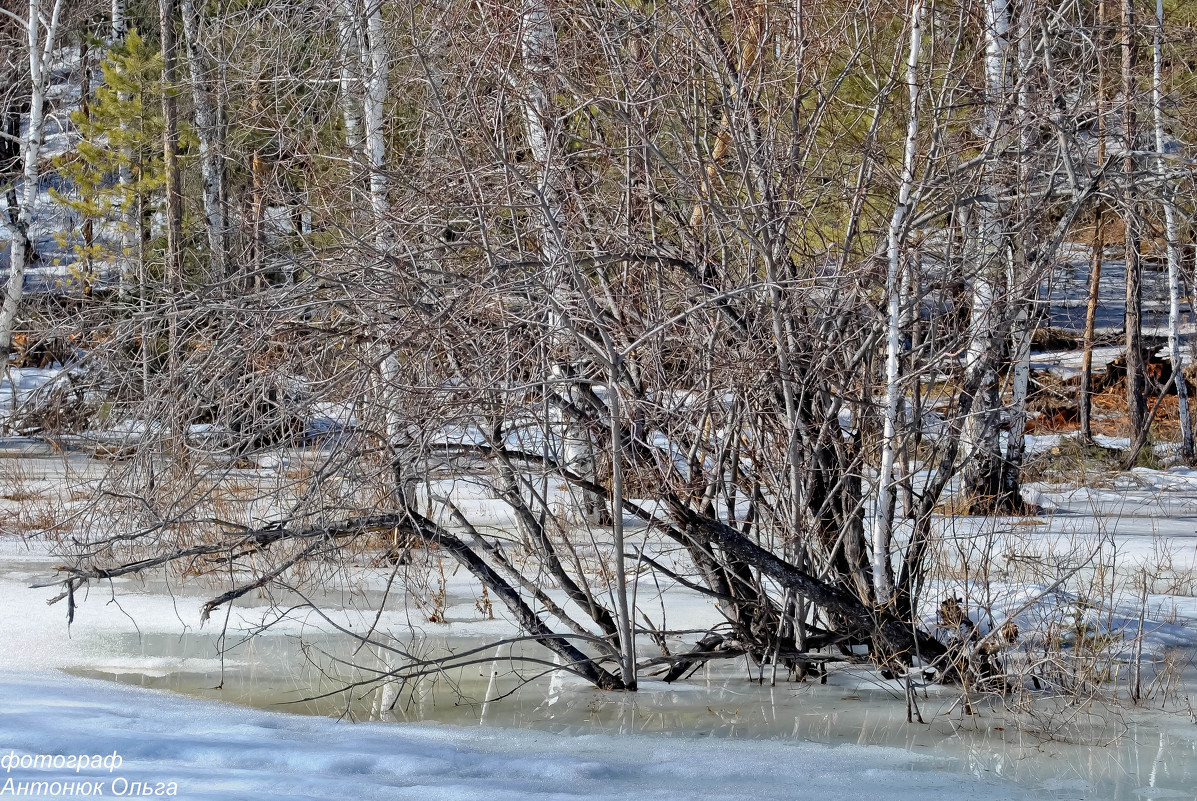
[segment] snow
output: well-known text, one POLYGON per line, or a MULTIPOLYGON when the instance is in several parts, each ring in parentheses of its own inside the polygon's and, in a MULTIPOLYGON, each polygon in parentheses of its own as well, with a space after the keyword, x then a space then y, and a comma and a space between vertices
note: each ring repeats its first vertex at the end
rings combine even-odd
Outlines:
MULTIPOLYGON (((1083 349, 1043 352, 1032 352, 1031 357, 1031 371, 1047 371, 1052 372, 1064 379, 1080 378, 1083 359, 1083 349)), ((1122 355, 1125 349, 1123 345, 1094 347, 1092 351, 1093 370, 1098 373, 1103 372, 1107 364, 1122 355)))
MULTIPOLYGON (((1046 294, 1050 307, 1050 323, 1052 327, 1078 332, 1083 331, 1088 302, 1089 254, 1087 247, 1076 245, 1062 255, 1066 260, 1053 271, 1046 294)), ((1125 262, 1111 253, 1103 258, 1096 326, 1097 333, 1119 333, 1124 325, 1125 311, 1125 262)), ((1142 271, 1144 335, 1162 337, 1167 335, 1168 302, 1167 273, 1146 262, 1142 271)), ((1191 335, 1194 330, 1191 316, 1183 327, 1186 334, 1191 335)), ((1187 303, 1182 302, 1182 314, 1189 311, 1187 303)), ((1095 366, 1100 367, 1104 365, 1095 354, 1095 366)))
POLYGON ((34 393, 61 375, 61 367, 45 368, 19 368, 11 367, 0 374, 0 415, 4 415, 19 407, 34 393))
MULTIPOLYGON (((92 586, 68 632, 63 605, 46 606, 56 588, 26 589, 46 577, 46 547, 0 538, 0 642, 0 753, 88 753, 117 751, 126 759, 121 775, 130 781, 177 782, 184 798, 628 798, 691 798, 742 795, 759 798, 959 798, 1104 797, 1087 778, 1062 783, 982 766, 994 753, 945 749, 922 753, 902 748, 902 725, 884 745, 822 745, 790 737, 782 741, 707 739, 694 730, 674 730, 674 737, 622 734, 562 735, 532 730, 402 723, 352 724, 326 718, 290 715, 66 675, 59 670, 83 668, 128 680, 258 669, 267 652, 235 651, 221 663, 208 654, 164 653, 149 644, 130 652, 127 643, 215 632, 199 627, 198 608, 211 589, 196 580, 171 590, 129 578, 92 586)), ((948 522, 949 534, 977 542, 992 529, 1020 548, 1029 545, 1046 566, 1055 555, 1075 556, 1095 544, 1116 543, 1122 570, 1165 562, 1181 571, 1197 567, 1197 535, 1192 510, 1197 470, 1133 470, 1116 487, 1034 487, 1048 512, 1037 526, 963 518, 948 522)), ((1130 642, 1143 612, 1145 653, 1197 646, 1197 598, 1159 594, 1154 587, 1142 611, 1140 597, 1119 595, 1101 619, 1130 642)), ((1082 608, 1075 593, 997 576, 991 583, 962 588, 946 585, 929 594, 929 602, 960 589, 975 602, 974 616, 984 629, 1014 612, 1024 633, 1040 628, 1060 608, 1082 608)), ((513 631, 500 607, 494 620, 482 619, 472 602, 473 581, 447 564, 448 625, 413 624, 446 637, 494 639, 513 631)), ((232 614, 230 635, 270 623, 271 633, 313 632, 321 622, 312 613, 273 623, 277 609, 249 598, 232 614)), ((365 570, 337 591, 342 605, 329 614, 340 625, 354 628, 374 617, 370 593, 379 591, 377 577, 365 570)), ((507 513, 470 480, 456 479, 435 486, 482 524, 508 526, 507 513)), ((701 628, 715 616, 708 601, 666 588, 671 626, 701 628)), ((639 699, 681 693, 701 708, 709 687, 646 681, 639 699)), ((40 487, 67 464, 61 460, 28 460, 27 481, 40 487)), ((401 603, 382 612, 380 628, 412 630, 413 623, 401 603)), ((800 708, 805 721, 825 714, 787 687, 778 710, 800 708)), ((594 692, 563 681, 563 705, 583 709, 594 692)), ((628 703, 628 731, 645 729, 652 705, 628 703)), ((16 781, 74 778, 25 770, 16 781)), ((1059 438, 1039 437, 1029 443, 1038 452, 1055 446, 1059 438)), ((827 726, 855 725, 837 710, 827 726)), ((641 603, 655 591, 650 582, 643 582, 641 603)), ((623 703, 608 693, 605 703, 623 703)))
MULTIPOLYGON (((964 786, 978 800, 1032 797, 1009 783, 960 775, 952 757, 925 755, 890 747, 658 737, 634 734, 567 736, 527 730, 385 723, 353 724, 326 718, 284 714, 76 677, 55 670, 85 661, 108 672, 152 675, 214 667, 195 660, 154 657, 117 659, 102 657, 107 639, 132 633, 176 632, 194 624, 196 599, 152 593, 93 591, 68 633, 62 606, 45 604, 53 589, 26 589, 45 569, 41 549, 23 550, 8 540, 0 552, 9 569, 0 582, 0 641, 0 754, 119 753, 124 763, 115 771, 0 770, 0 781, 115 780, 178 784, 179 797, 191 799, 469 799, 679 799, 743 796, 765 799, 795 798, 795 787, 809 798, 956 799, 964 786)), ((647 682, 645 692, 673 692, 678 688, 647 682)))
POLYGON ((528 731, 390 724, 347 724, 328 719, 273 713, 52 674, 18 675, 0 672, 0 743, 4 754, 118 753, 123 761, 119 768, 82 771, 18 769, 0 777, 22 782, 84 779, 178 784, 179 797, 190 799, 455 799, 679 799, 731 797, 780 798, 808 797, 825 799, 888 798, 957 798, 965 787, 974 799, 1030 797, 1006 782, 967 781, 944 771, 943 760, 891 748, 654 738, 636 735, 567 737, 528 731))
MULTIPOLYGON (((47 606, 54 588, 27 589, 45 575, 45 548, 20 546, 10 539, 0 543, 0 558, 8 568, 0 581, 0 642, 0 752, 23 754, 119 753, 125 761, 117 774, 96 771, 79 775, 98 781, 178 782, 179 796, 187 799, 336 798, 506 799, 633 798, 683 799, 743 795, 764 799, 793 797, 796 786, 816 798, 956 798, 963 785, 978 799, 1031 797, 1009 783, 960 775, 958 759, 888 747, 690 738, 665 738, 634 734, 567 736, 527 730, 387 723, 353 724, 326 718, 283 714, 66 675, 56 669, 85 664, 109 674, 165 675, 173 672, 214 670, 214 660, 164 656, 109 656, 117 638, 196 630, 199 587, 185 588, 179 597, 139 589, 135 581, 92 590, 68 631, 62 605, 47 606)), ((0 782, 75 780, 75 773, 18 769, 0 776, 0 782)), ((493 636, 511 625, 503 620, 460 625, 464 633, 476 627, 493 636)), ((250 607, 237 610, 238 625, 251 625, 267 610, 250 607)), ((643 693, 676 692, 678 688, 647 681, 643 693)), ((298 619, 289 624, 298 629, 311 623, 298 619)))

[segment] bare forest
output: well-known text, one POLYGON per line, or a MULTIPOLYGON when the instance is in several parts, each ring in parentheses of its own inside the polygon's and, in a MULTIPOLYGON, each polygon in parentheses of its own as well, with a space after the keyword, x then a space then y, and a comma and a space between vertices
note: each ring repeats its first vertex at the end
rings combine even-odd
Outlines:
POLYGON ((566 673, 606 692, 735 668, 757 683, 824 682, 841 669, 863 670, 903 691, 911 720, 930 685, 951 688, 963 710, 987 703, 1016 708, 1049 729, 1073 702, 1177 701, 1164 669, 1143 669, 1147 596, 1191 580, 1157 565, 1120 573, 1103 534, 1064 554, 1026 544, 1053 506, 1042 488, 1195 465, 1191 414, 1197 146, 1197 6, 1180 0, 684 0, 672 4, 628 0, 158 0, 0 0, 0 107, 2 439, 84 456, 88 469, 41 519, 8 505, 0 529, 52 543, 56 613, 72 619, 134 578, 202 587, 201 619, 219 631, 238 604, 325 611, 329 593, 374 575, 370 612, 403 609, 425 629, 446 623, 446 575, 459 581, 482 619, 505 618, 512 628, 464 650, 420 651, 385 625, 340 630, 358 645, 333 655, 351 692, 397 704, 421 682, 463 667, 508 661, 523 678, 566 673), (994 581, 1027 590, 1006 606, 989 603, 994 581), (1116 630, 1112 611, 1127 595, 1139 619, 1116 630), (1099 622, 1078 623, 1081 598, 1099 622))

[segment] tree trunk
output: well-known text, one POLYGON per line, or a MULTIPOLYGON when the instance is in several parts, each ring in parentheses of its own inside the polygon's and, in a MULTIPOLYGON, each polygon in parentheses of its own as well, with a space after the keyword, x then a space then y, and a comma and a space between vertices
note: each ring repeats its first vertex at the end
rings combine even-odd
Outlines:
POLYGON ((1039 284, 1034 280, 1039 268, 1039 218, 1033 209, 1032 180, 1038 173, 1032 156, 1039 143, 1038 121, 1035 117, 1036 98, 1036 67, 1032 36, 1038 29, 1037 7, 1032 0, 1024 0, 1019 17, 1018 60, 1019 77, 1018 106, 1019 159, 1017 167, 1020 242, 1008 278, 1008 294, 1019 307, 1012 326, 1011 348, 1012 376, 1012 393, 1009 430, 998 505, 1002 511, 1021 512, 1026 510, 1022 499, 1020 476, 1025 453, 1025 434, 1027 418, 1027 395, 1029 386, 1031 339, 1039 297, 1039 284), (1032 283, 1030 290, 1024 294, 1019 288, 1032 283))
POLYGON ((1181 265, 1174 197, 1175 187, 1166 180, 1167 169, 1164 157, 1165 147, 1162 105, 1163 95, 1163 41, 1164 12, 1162 0, 1156 0, 1156 24, 1153 41, 1153 86, 1152 101, 1157 169, 1161 183, 1165 229, 1169 295, 1169 353, 1177 392, 1179 420, 1182 434, 1181 455, 1185 461, 1192 461, 1194 454, 1194 446, 1181 345, 1180 277, 1181 265))
MULTIPOLYGON (((564 240, 566 226, 564 149, 550 97, 550 87, 556 67, 556 33, 548 7, 543 0, 525 0, 521 12, 521 55, 527 79, 520 85, 523 121, 533 164, 535 202, 540 219, 539 243, 544 269, 539 277, 546 293, 553 298, 563 298, 571 280, 569 259, 564 240)), ((560 419, 558 423, 562 463, 579 474, 594 476, 596 468, 593 445, 588 432, 572 421, 560 419)), ((547 320, 551 348, 562 352, 569 347, 562 335, 566 319, 561 304, 553 302, 547 320)), ((606 502, 590 493, 584 493, 578 517, 603 523, 607 516, 606 502)), ((554 367, 558 378, 567 378, 574 373, 567 354, 564 361, 554 367)), ((572 386, 566 393, 570 402, 576 402, 572 386)))
MULTIPOLYGON (((119 291, 124 295, 132 272, 130 264, 134 254, 138 253, 138 283, 143 284, 143 268, 140 257, 143 244, 140 234, 142 223, 138 200, 129 199, 132 194, 132 165, 134 157, 129 146, 122 146, 122 159, 117 172, 118 181, 123 188, 123 196, 126 200, 123 207, 120 233, 121 249, 117 262, 119 274, 117 278, 119 291)), ((127 33, 126 0, 112 0, 109 47, 114 49, 124 44, 127 33)), ((121 92, 120 98, 123 103, 128 100, 128 94, 121 92)), ((142 291, 144 287, 139 285, 138 292, 142 291)))
POLYGON ((1003 231, 1006 214, 1004 204, 997 200, 1003 189, 1005 158, 1001 153, 1007 133, 1005 109, 1010 93, 1009 45, 1010 11, 1007 0, 986 0, 985 31, 986 123, 990 144, 998 154, 987 167, 987 197, 979 205, 977 263, 970 317, 970 338, 967 356, 967 369, 981 368, 984 378, 978 396, 980 402, 966 429, 966 457, 969 463, 963 486, 969 513, 986 514, 994 512, 1001 493, 1002 457, 1000 446, 1001 396, 993 344, 1005 335, 996 324, 1001 315, 998 309, 999 276, 1007 279, 1010 250, 1008 238, 1003 231), (988 365, 975 364, 982 359, 991 359, 988 365))
POLYGON ((204 218, 208 241, 212 279, 219 281, 228 277, 225 215, 222 202, 223 160, 219 145, 221 141, 209 65, 201 44, 202 18, 194 0, 179 0, 182 19, 196 131, 199 138, 204 218))
MULTIPOLYGON (((1088 442, 1093 442, 1091 420, 1092 398, 1092 359, 1095 336, 1096 317, 1100 298, 1100 287, 1104 249, 1103 206, 1100 198, 1094 202, 1094 226, 1083 347, 1081 378, 1078 399, 1081 440, 1088 442)), ((1098 7, 1097 29, 1097 45, 1094 49, 1097 62, 1097 80, 1095 109, 1097 123, 1096 168, 1101 171, 1106 158, 1106 132, 1104 112, 1105 84, 1106 0, 1100 0, 1098 7)))
POLYGON ((124 41, 127 31, 126 6, 126 0, 112 0, 111 5, 111 19, 110 38, 113 45, 124 41))
POLYGON ((386 173, 385 104, 388 89, 389 55, 384 35, 382 13, 382 0, 366 0, 366 53, 363 62, 368 65, 364 100, 365 144, 369 175, 371 205, 377 227, 377 239, 380 249, 387 250, 388 239, 384 232, 384 219, 390 208, 388 196, 388 181, 386 173))
MULTIPOLYGON (((159 0, 159 17, 163 64, 162 78, 163 82, 162 108, 164 121, 163 138, 163 165, 166 189, 166 291, 176 298, 181 292, 183 284, 181 172, 178 162, 178 114, 175 90, 177 83, 177 59, 174 29, 174 0, 159 0)), ((172 302, 167 324, 168 330, 169 371, 172 381, 176 380, 179 350, 176 307, 172 302)))
POLYGON ((1142 299, 1139 231, 1140 223, 1135 189, 1136 167, 1134 152, 1136 137, 1136 122, 1133 102, 1136 90, 1135 75, 1135 49, 1133 39, 1134 12, 1132 0, 1123 0, 1122 17, 1122 79, 1123 171, 1124 175, 1123 218, 1125 225, 1125 340, 1127 365, 1126 388, 1130 435, 1132 441, 1141 436, 1146 422, 1146 375, 1142 338, 1142 299))
POLYGON ((16 316, 23 296, 25 275, 34 255, 34 243, 29 239, 39 194, 40 162, 45 126, 45 105, 49 62, 54 50, 62 0, 55 0, 48 17, 44 14, 41 0, 29 0, 29 15, 26 27, 26 38, 30 85, 29 123, 19 143, 22 157, 22 185, 17 193, 18 205, 14 216, 11 211, 1 221, 10 234, 10 270, 3 301, 0 305, 0 369, 7 369, 16 316))
POLYGON ((386 171, 385 103, 388 90, 389 56, 384 31, 381 0, 367 0, 364 8, 355 0, 341 0, 342 13, 338 15, 338 34, 343 52, 339 81, 343 100, 342 115, 347 144, 353 156, 362 156, 365 165, 375 244, 383 253, 389 250, 389 238, 385 233, 385 219, 390 209, 388 179, 386 171))
POLYGON ((623 519, 624 506, 623 465, 624 456, 623 449, 622 415, 620 409, 619 358, 613 354, 607 387, 608 397, 612 468, 611 494, 613 547, 615 560, 616 586, 615 592, 619 631, 619 644, 621 653, 620 672, 624 687, 635 690, 637 682, 635 654, 635 626, 631 616, 634 603, 629 607, 623 519))
POLYGON ((919 89, 917 68, 922 41, 923 0, 916 0, 911 12, 909 49, 907 58, 906 81, 909 94, 909 111, 898 200, 889 225, 887 241, 888 265, 886 288, 888 299, 888 318, 886 368, 886 394, 882 457, 878 479, 878 496, 873 524, 873 576, 875 601, 883 608, 889 604, 894 594, 891 540, 895 504, 894 467, 898 446, 898 427, 901 399, 899 364, 902 341, 901 330, 902 295, 901 290, 902 258, 901 249, 915 176, 914 171, 919 125, 918 113, 919 89))
MULTIPOLYGON (((90 120, 91 112, 91 56, 89 47, 90 31, 86 25, 80 35, 79 49, 80 59, 80 88, 79 113, 84 120, 90 120)), ((96 280, 94 250, 95 239, 94 234, 94 222, 91 216, 87 216, 82 223, 83 249, 83 268, 81 272, 84 284, 83 291, 86 298, 92 297, 96 280)))
POLYGON ((347 147, 352 155, 356 156, 361 146, 360 135, 361 122, 360 111, 360 104, 356 96, 360 73, 353 66, 355 62, 360 65, 362 48, 358 34, 358 18, 353 0, 342 0, 342 12, 337 17, 338 34, 341 48, 341 61, 339 80, 342 99, 342 115, 347 147))

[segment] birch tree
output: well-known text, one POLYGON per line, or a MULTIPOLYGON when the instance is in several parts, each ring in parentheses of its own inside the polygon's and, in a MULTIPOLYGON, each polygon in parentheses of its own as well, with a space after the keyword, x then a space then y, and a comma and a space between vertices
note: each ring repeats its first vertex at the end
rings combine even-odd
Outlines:
MULTIPOLYGON (((1094 203, 1092 247, 1089 264, 1088 294, 1083 336, 1081 378, 1078 394, 1080 437, 1085 441, 1092 442, 1091 411, 1092 407, 1093 351, 1096 329, 1096 320, 1099 304, 1105 242, 1103 203, 1100 198, 1094 203)), ((1106 156, 1105 75, 1108 44, 1106 12, 1107 0, 1099 0, 1097 12, 1095 58, 1097 75, 1094 102, 1097 140, 1095 158, 1096 166, 1103 169, 1106 156)))
MULTIPOLYGON (((558 121, 550 97, 557 57, 557 37, 549 7, 543 0, 525 0, 520 8, 520 53, 526 79, 520 87, 523 122, 534 167, 534 198, 539 218, 539 243, 542 266, 539 278, 550 301, 547 323, 551 347, 562 350, 561 331, 570 324, 557 299, 572 280, 570 258, 565 242, 566 228, 564 152, 558 121)), ((628 605, 627 573, 623 563, 625 546, 621 539, 616 542, 615 599, 621 643, 620 671, 624 686, 634 689, 636 682, 633 622, 628 605)), ((559 430, 562 463, 584 475, 594 475, 594 453, 587 434, 565 421, 559 430)), ((608 398, 613 427, 617 427, 617 394, 608 398)), ((554 368, 560 377, 569 380, 573 365, 566 363, 554 368)), ((605 501, 584 493, 584 504, 596 505, 605 501)), ((614 455, 617 462, 621 457, 616 445, 614 455)), ((621 521, 616 526, 616 533, 622 532, 621 521)), ((610 370, 618 369, 614 360, 610 370)))
POLYGON ((7 367, 16 317, 23 297, 26 272, 34 256, 34 245, 30 238, 40 200, 41 159, 45 133, 46 96, 63 0, 54 0, 48 9, 44 7, 43 0, 29 0, 27 17, 14 19, 25 32, 25 55, 28 61, 29 101, 28 121, 18 143, 21 155, 21 174, 19 190, 5 193, 8 213, 0 218, 9 235, 9 272, 0 309, 0 366, 7 367))
POLYGON ((127 32, 128 27, 126 13, 126 4, 125 0, 112 0, 110 12, 110 31, 109 38, 112 43, 117 43, 123 40, 127 32))
POLYGON ((1125 277, 1125 322, 1126 395, 1131 439, 1147 437, 1146 378, 1142 336, 1142 272, 1140 248, 1140 215, 1136 188, 1137 162, 1136 156, 1137 126, 1135 103, 1137 90, 1135 28, 1133 0, 1123 0, 1121 13, 1122 99, 1120 111, 1122 132, 1121 140, 1123 175, 1122 208, 1121 212, 1125 230, 1124 247, 1125 277))
POLYGON ((388 192, 389 184, 386 168, 387 149, 385 133, 386 104, 389 84, 390 54, 386 39, 381 0, 342 0, 336 22, 341 50, 339 83, 342 94, 342 115, 347 147, 363 161, 372 218, 375 226, 374 237, 379 247, 385 248, 387 240, 381 226, 390 207, 388 192))
MULTIPOLYGON (((1011 351, 1012 377, 1009 431, 998 490, 1000 508, 1018 511, 1025 509, 1021 494, 1020 474, 1025 452, 1025 435, 1027 419, 1027 399, 1031 368, 1030 359, 1032 334, 1039 302, 1039 283, 1036 279, 1044 255, 1041 251, 1039 210, 1033 194, 1040 171, 1037 157, 1040 122, 1037 106, 1037 61, 1033 39, 1041 32, 1037 0, 1022 0, 1019 13, 1017 52, 1018 80, 1016 107, 1019 149, 1016 170, 1019 239, 1016 253, 1012 254, 1007 285, 1017 310, 1011 333, 1011 351)), ((1061 142, 1062 159, 1070 159, 1066 142, 1061 142)))
POLYGON ((363 48, 357 33, 360 26, 355 5, 351 0, 341 0, 340 11, 336 16, 339 45, 338 51, 340 100, 346 147, 352 158, 358 155, 361 147, 360 134, 361 107, 357 92, 363 48))
POLYGON ((882 454, 878 482, 878 496, 873 527, 873 569, 874 589, 877 603, 884 607, 891 601, 894 592, 891 556, 891 537, 894 514, 895 492, 893 483, 902 392, 899 373, 899 361, 903 337, 900 325, 903 302, 901 290, 902 260, 902 242, 914 184, 919 127, 919 87, 918 64, 922 43, 923 3, 917 0, 910 11, 910 38, 905 77, 909 98, 909 109, 897 203, 890 221, 887 236, 887 261, 886 294, 888 298, 888 321, 885 376, 886 384, 882 454))
POLYGON ((228 276, 227 260, 228 252, 227 232, 228 228, 224 199, 224 158, 220 145, 223 138, 220 131, 210 60, 206 55, 203 42, 204 20, 195 0, 179 0, 186 56, 193 107, 195 128, 199 141, 202 184, 203 217, 208 240, 209 256, 213 276, 223 278, 228 276))
POLYGON ((983 190, 988 197, 978 204, 977 245, 978 266, 973 282, 967 364, 983 370, 982 400, 968 424, 966 452, 971 463, 964 490, 973 512, 986 513, 999 495, 1002 466, 1000 447, 1001 389, 995 363, 986 364, 1002 337, 997 318, 1001 315, 1000 280, 1007 276, 1012 257, 1009 237, 1004 234, 1008 209, 1000 199, 1007 165, 1008 107, 1011 96, 1010 9, 1008 0, 985 0, 984 35, 985 114, 986 147, 990 149, 986 167, 987 184, 983 190))
POLYGON ((1162 0, 1157 0, 1155 25, 1153 35, 1153 75, 1152 98, 1156 171, 1163 195, 1164 233, 1168 275, 1169 312, 1168 323, 1168 348, 1178 401, 1178 411, 1181 433, 1181 457, 1189 462, 1194 458, 1194 443, 1181 342, 1181 261, 1178 226, 1176 217, 1174 184, 1168 177, 1163 111, 1163 55, 1164 9, 1162 0))

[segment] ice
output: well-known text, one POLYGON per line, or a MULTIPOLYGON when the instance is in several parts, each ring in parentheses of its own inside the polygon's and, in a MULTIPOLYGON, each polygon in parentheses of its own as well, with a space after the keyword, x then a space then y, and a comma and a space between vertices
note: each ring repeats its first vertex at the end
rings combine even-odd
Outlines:
MULTIPOLYGON (((503 801, 507 799, 696 799, 701 798, 958 799, 964 791, 975 801, 1032 797, 1008 782, 972 780, 945 771, 947 759, 912 754, 899 749, 845 745, 832 747, 809 743, 654 738, 640 735, 569 737, 530 731, 395 724, 349 724, 330 719, 273 713, 48 673, 21 675, 0 672, 0 749, 5 754, 119 753, 124 763, 116 771, 88 770, 77 776, 108 782, 117 776, 131 782, 177 782, 181 799, 437 799, 503 801)), ((23 781, 75 780, 74 771, 18 769, 0 777, 23 781)))
MULTIPOLYGON (((63 753, 118 750, 127 760, 123 775, 131 781, 178 782, 184 798, 689 798, 744 795, 756 798, 955 798, 1108 797, 1082 781, 1002 782, 989 752, 964 758, 957 752, 926 754, 886 746, 830 746, 798 739, 735 741, 637 734, 565 736, 538 731, 405 723, 359 724, 277 713, 64 675, 57 669, 87 666, 91 672, 132 679, 217 671, 217 660, 156 653, 116 654, 114 640, 201 631, 197 611, 211 589, 194 578, 168 592, 136 579, 91 584, 68 631, 64 603, 48 606, 58 587, 27 588, 47 579, 47 543, 24 545, 0 537, 0 558, 9 568, 0 581, 0 752, 63 753)), ((1116 539, 1121 565, 1167 565, 1187 571, 1197 563, 1195 519, 1181 515, 1192 507, 1197 471, 1177 468, 1126 473, 1121 487, 1032 487, 1046 512, 1035 526, 1021 526, 1004 519, 944 521, 953 536, 973 538, 994 526, 1047 556, 1116 539)), ((1197 646, 1197 599, 1151 591, 1144 605, 1138 595, 1117 597, 1105 620, 1130 643, 1142 615, 1145 652, 1197 646)), ((1060 605, 1081 607, 1064 587, 996 580, 966 588, 983 629, 1013 613, 1026 632, 1060 605)), ((497 604, 493 621, 478 613, 475 582, 448 562, 445 569, 446 625, 417 620, 418 627, 450 637, 495 639, 515 632, 512 622, 497 604)), ((640 601, 652 615, 654 592, 666 593, 671 626, 702 630, 718 617, 708 600, 674 587, 641 581, 640 601)), ((249 597, 231 611, 230 628, 237 632, 271 623, 271 632, 301 633, 332 625, 307 611, 275 624, 269 600, 249 597)), ((388 571, 361 569, 346 586, 342 606, 329 605, 331 622, 354 630, 373 621, 373 606, 356 588, 377 593, 388 571)), ((508 515, 473 482, 459 479, 434 487, 482 524, 502 527, 508 515)), ((704 687, 644 682, 642 697, 683 693, 702 705, 704 687)), ((410 628, 412 613, 397 604, 379 617, 380 628, 410 628)), ((932 625, 936 600, 955 587, 933 587, 927 598, 932 625)), ((222 666, 236 670, 253 657, 237 653, 222 666)), ((1036 450, 1051 449, 1059 440, 1044 436, 1032 441, 1036 450)), ((630 730, 637 730, 635 709, 629 705, 630 730)), ((552 592, 556 601, 572 609, 560 591, 552 592)))
MULTIPOLYGON (((111 637, 196 630, 199 604, 194 592, 177 597, 130 587, 94 587, 68 630, 63 604, 47 605, 56 588, 28 589, 45 568, 45 548, 20 546, 10 539, 0 543, 0 557, 11 567, 0 583, 0 697, 0 751, 4 753, 119 753, 126 759, 119 774, 129 781, 179 782, 179 797, 190 799, 475 799, 677 799, 745 796, 762 799, 803 797, 920 799, 957 798, 963 785, 976 800, 1032 797, 1010 783, 962 777, 953 757, 920 755, 893 747, 835 746, 792 740, 784 742, 713 740, 626 735, 565 736, 527 730, 398 724, 355 724, 326 718, 275 713, 66 675, 54 669, 88 663, 100 671, 149 675, 206 667, 193 660, 158 657, 104 658, 111 637)), ((15 781, 73 779, 76 775, 29 770, 0 775, 15 781)), ((511 623, 501 620, 461 625, 490 634, 510 630, 511 623)), ((647 682, 646 693, 676 692, 679 687, 647 682)), ((264 611, 249 606, 236 612, 246 622, 264 611)))

